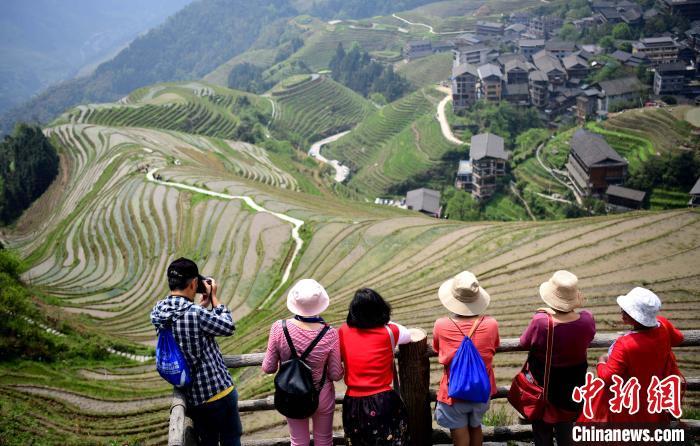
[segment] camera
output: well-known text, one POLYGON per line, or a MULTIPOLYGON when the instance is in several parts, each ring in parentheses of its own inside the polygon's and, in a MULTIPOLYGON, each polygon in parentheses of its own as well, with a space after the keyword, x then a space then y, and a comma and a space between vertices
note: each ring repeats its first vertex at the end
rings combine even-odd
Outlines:
POLYGON ((212 278, 199 275, 198 277, 198 281, 197 288, 196 292, 200 294, 207 294, 207 284, 210 288, 212 284, 212 278))

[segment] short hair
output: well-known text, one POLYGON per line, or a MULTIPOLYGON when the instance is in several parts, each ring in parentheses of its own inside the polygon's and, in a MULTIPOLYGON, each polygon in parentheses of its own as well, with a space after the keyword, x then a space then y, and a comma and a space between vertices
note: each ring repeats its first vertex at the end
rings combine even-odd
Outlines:
POLYGON ((188 278, 182 278, 168 277, 168 284, 170 291, 180 290, 184 290, 186 288, 190 285, 191 281, 195 279, 194 277, 188 278))
POLYGON ((357 290, 350 304, 346 323, 351 327, 363 329, 374 328, 384 326, 390 321, 391 307, 382 297, 379 293, 369 288, 364 288, 357 290))
POLYGON ((191 280, 199 276, 198 268, 195 262, 189 259, 181 257, 172 262, 168 267, 167 272, 168 284, 171 291, 185 289, 191 282, 191 280))

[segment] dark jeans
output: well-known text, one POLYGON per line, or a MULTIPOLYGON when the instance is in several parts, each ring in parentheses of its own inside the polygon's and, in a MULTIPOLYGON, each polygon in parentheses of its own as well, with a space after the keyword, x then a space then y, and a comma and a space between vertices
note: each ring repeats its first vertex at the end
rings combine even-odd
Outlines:
POLYGON ((200 405, 189 409, 188 414, 193 420, 195 434, 198 439, 199 446, 240 446, 240 438, 242 434, 242 427, 237 406, 238 400, 238 395, 235 388, 230 394, 223 398, 213 402, 200 405))
POLYGON ((566 446, 573 445, 572 432, 573 426, 573 422, 565 422, 552 424, 540 420, 532 422, 532 426, 535 446, 552 446, 554 438, 555 436, 557 441, 557 446, 566 446))

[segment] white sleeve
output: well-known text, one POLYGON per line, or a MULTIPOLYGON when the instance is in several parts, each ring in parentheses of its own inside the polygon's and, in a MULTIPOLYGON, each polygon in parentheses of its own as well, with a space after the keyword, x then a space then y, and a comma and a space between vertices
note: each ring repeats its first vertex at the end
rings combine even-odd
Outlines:
POLYGON ((390 321, 389 324, 392 324, 398 327, 399 331, 399 336, 397 344, 399 345, 406 344, 411 342, 411 336, 409 330, 405 327, 399 324, 390 321))

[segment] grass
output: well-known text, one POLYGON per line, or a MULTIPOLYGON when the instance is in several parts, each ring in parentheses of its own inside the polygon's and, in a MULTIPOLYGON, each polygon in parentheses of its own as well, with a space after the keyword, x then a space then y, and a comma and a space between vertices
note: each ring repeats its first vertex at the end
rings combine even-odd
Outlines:
POLYGON ((526 210, 520 201, 505 193, 500 193, 493 196, 487 203, 482 214, 484 219, 502 221, 524 221, 531 220, 526 210))
POLYGON ((641 163, 645 162, 656 153, 653 144, 648 139, 623 132, 608 130, 594 123, 589 123, 585 125, 587 129, 603 136, 610 146, 628 161, 630 169, 634 169, 641 163))
POLYGON ((400 62, 396 68, 396 72, 402 75, 412 83, 415 87, 420 88, 438 83, 438 82, 445 81, 451 76, 452 64, 452 52, 444 52, 413 60, 406 63, 400 62))

